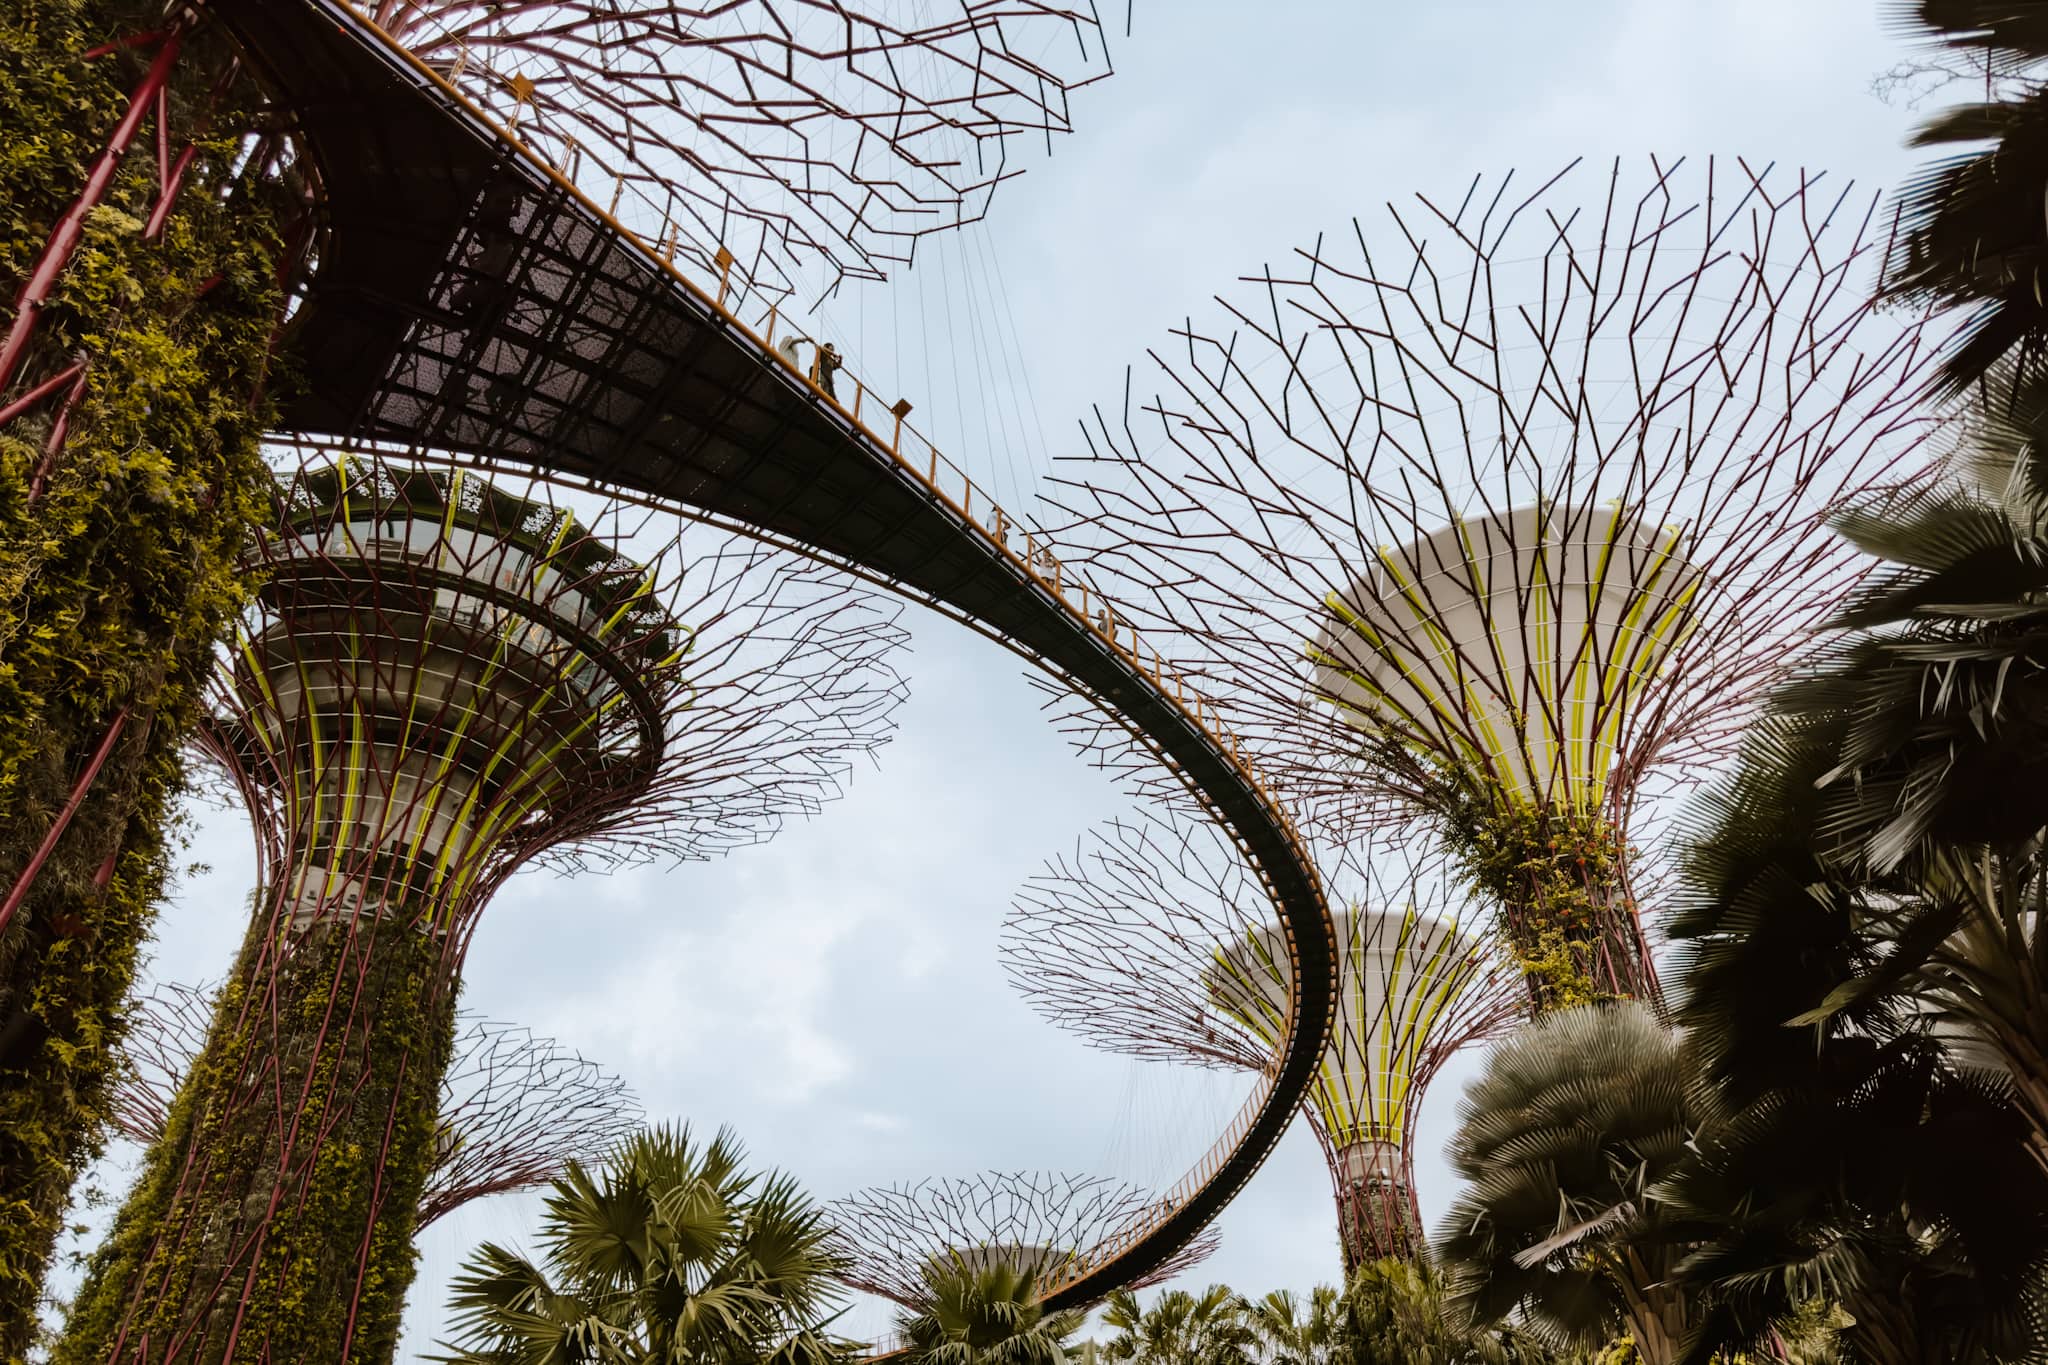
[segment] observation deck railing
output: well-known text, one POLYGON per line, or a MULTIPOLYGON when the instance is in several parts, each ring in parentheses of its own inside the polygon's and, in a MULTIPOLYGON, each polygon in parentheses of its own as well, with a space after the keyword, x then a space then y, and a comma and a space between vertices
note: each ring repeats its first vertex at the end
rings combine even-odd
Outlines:
MULTIPOLYGON (((649 259, 756 348, 760 357, 811 391, 975 530, 1034 585, 1110 650, 1120 655, 1208 739, 1283 830, 1298 864, 1312 873, 1314 866, 1291 813, 1274 796, 1237 737, 1224 726, 1214 707, 1189 687, 1184 676, 1117 617, 1113 603, 1063 566, 1042 528, 1005 510, 906 419, 912 405, 900 400, 886 407, 848 366, 838 372, 853 385, 850 400, 830 392, 774 345, 782 304, 772 303, 752 325, 743 319, 731 284, 731 253, 718 252, 719 280, 700 284, 675 264, 681 226, 635 182, 616 176, 606 206, 570 177, 578 168, 573 150, 569 167, 557 166, 504 123, 463 95, 449 79, 375 24, 360 0, 340 0, 397 59, 649 259), (630 205, 647 228, 639 231, 618 216, 630 205), (1021 549, 1011 541, 1021 531, 1021 549)), ((1298 1014, 1298 983, 1281 1039, 1254 1089, 1222 1135, 1151 1208, 1151 1214, 1070 1260, 1057 1280, 1039 1286, 1046 1299, 1116 1261, 1194 1197, 1229 1161, 1271 1098, 1298 1014)), ((1277 903, 1278 889, 1239 831, 1223 821, 1224 828, 1277 903)), ((1281 918, 1293 983, 1302 980, 1300 948, 1284 914, 1281 918)))

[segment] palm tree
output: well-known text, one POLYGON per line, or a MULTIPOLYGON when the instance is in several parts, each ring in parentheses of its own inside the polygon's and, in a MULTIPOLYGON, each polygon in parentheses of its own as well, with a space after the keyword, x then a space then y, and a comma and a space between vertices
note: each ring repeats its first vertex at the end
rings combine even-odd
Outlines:
POLYGON ((831 1365, 846 1358, 847 1345, 827 1335, 827 1316, 843 1295, 831 1277, 845 1266, 828 1248, 828 1229, 818 1208, 786 1175, 743 1172, 743 1150, 724 1129, 706 1147, 694 1144, 687 1129, 662 1126, 627 1139, 595 1174, 573 1161, 547 1200, 541 1239, 546 1252, 542 1266, 492 1243, 478 1248, 454 1284, 451 1302, 459 1335, 443 1365, 643 1365, 687 1361, 735 1365, 831 1365))
POLYGON ((1260 1342, 1263 1365, 1329 1365, 1336 1350, 1341 1323, 1342 1296, 1331 1286, 1316 1286, 1305 1301, 1288 1290, 1272 1291, 1259 1300, 1247 1302, 1245 1313, 1260 1342))
POLYGON ((1712 1125, 1690 1167, 1661 1194, 1693 1220, 1698 1241, 1681 1274, 1712 1292, 1725 1337, 1753 1339, 1800 1300, 1833 1299, 1846 1311, 1841 1337, 1858 1359, 1900 1365, 2048 1352, 2048 936, 2040 932, 2048 870, 2048 388, 2010 359, 1992 371, 2001 400, 1971 414, 1945 480, 1850 509, 1839 523, 1851 540, 1889 563, 1842 611, 1835 646, 1782 692, 1731 777, 1698 805, 1670 935, 1683 946, 1678 1018, 1692 1038, 1712 1125))
POLYGON ((1452 1306, 1486 1326, 1521 1315, 1538 1335, 1568 1349, 1594 1349, 1626 1333, 1645 1365, 1676 1365, 1699 1330, 1698 1304, 1668 1282, 1681 1255, 1655 1191, 1684 1161, 1698 1122, 1687 1092, 1691 1073, 1680 1038, 1637 1003, 1555 1011, 1495 1048, 1461 1104, 1460 1126, 1446 1153, 1454 1170, 1470 1184, 1444 1222, 1435 1250, 1447 1272, 1452 1306))
POLYGON ((1130 1361, 1135 1365, 1257 1365, 1261 1340, 1245 1301, 1224 1285, 1213 1284, 1199 1294, 1181 1290, 1162 1290, 1150 1310, 1143 1309, 1132 1291, 1115 1291, 1104 1303, 1103 1322, 1117 1334, 1102 1346, 1101 1355, 1110 1362, 1130 1361))
POLYGON ((2008 352, 2038 358, 2048 337, 2048 232, 2043 232, 2048 190, 2048 93, 2037 75, 2048 56, 2048 4, 2041 0, 1910 0, 1899 7, 1907 22, 1950 55, 1940 64, 1968 66, 1982 73, 1984 99, 1945 111, 1926 122, 1911 140, 1918 147, 1991 142, 1989 149, 1954 155, 1925 167, 1903 190, 1903 233, 1887 265, 1886 286, 1892 294, 1926 304, 1969 308, 1961 344, 1944 363, 1944 379, 1956 391, 1979 380, 2008 352))
POLYGON ((1837 523, 1848 539, 1889 563, 1842 610, 1835 648, 1775 699, 1776 718, 1758 730, 1737 778, 1705 802, 1687 876, 1699 892, 1673 932, 1689 942, 1698 995, 1715 1003, 1698 1016, 1706 1060, 1717 1081, 1762 1091, 1754 1070, 1777 1051, 1783 1022, 1877 1036, 1916 1026, 1941 1041, 1952 1065, 1991 1071, 2008 1087, 2048 1165, 2048 936, 2040 932, 2048 889, 2048 379, 2015 380, 2012 402, 1972 415, 1947 478, 1846 511, 1837 523), (1748 937, 1820 932, 1818 888, 1826 889, 1829 941, 1811 940, 1771 969, 1777 975, 1825 966, 1832 978, 1786 1013, 1782 993, 1758 990, 1748 937), (1746 995, 1770 1015, 1738 1026, 1746 995), (1758 910, 1774 886, 1786 894, 1767 922, 1758 910), (1739 921, 1725 920, 1731 896, 1745 900, 1739 921))
POLYGON ((1035 1272, 998 1262, 960 1271, 936 1270, 927 1275, 927 1302, 921 1310, 899 1315, 898 1326, 917 1365, 1067 1365, 1069 1340, 1085 1322, 1086 1314, 1080 1311, 1048 1312, 1038 1299, 1035 1272))
POLYGON ((1579 1353, 1558 1353, 1517 1328, 1474 1325, 1448 1303, 1440 1277, 1424 1262, 1387 1258, 1360 1266, 1341 1300, 1335 1334, 1335 1359, 1347 1365, 1585 1365, 1579 1353))

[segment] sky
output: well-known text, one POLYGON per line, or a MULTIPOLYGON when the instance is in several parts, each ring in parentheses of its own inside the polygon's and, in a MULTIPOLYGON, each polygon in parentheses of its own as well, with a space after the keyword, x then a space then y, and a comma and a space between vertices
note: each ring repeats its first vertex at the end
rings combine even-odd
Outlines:
MULTIPOLYGON (((1876 99, 1871 79, 1907 54, 1872 0, 1582 0, 1546 5, 1439 0, 1427 5, 1136 0, 1132 35, 1116 38, 1116 77, 1076 96, 1076 133, 998 194, 987 224, 932 247, 906 277, 827 305, 820 334, 842 338, 855 370, 894 381, 946 453, 1017 506, 1078 442, 1075 424, 1091 404, 1119 402, 1125 371, 1181 317, 1296 246, 1419 191, 1453 196, 1473 174, 1516 168, 1539 179, 1575 156, 1740 156, 1891 187, 1916 160, 1900 143, 1917 115, 1876 99)), ((915 608, 900 734, 822 815, 718 862, 566 881, 540 873, 516 877, 486 914, 467 965, 464 1007, 550 1035, 627 1078, 652 1118, 735 1128, 757 1163, 787 1169, 825 1200, 868 1185, 1032 1167, 1169 1185, 1229 1118, 1243 1082, 1094 1052, 1031 1013, 1005 984, 994 950, 1010 896, 1042 863, 1127 804, 1046 725, 1019 660, 960 627, 915 608)), ((1186 1278, 1256 1293, 1333 1281, 1338 1269, 1329 1181, 1314 1143, 1299 1124, 1222 1219, 1222 1250, 1186 1278)), ((158 929, 150 978, 194 983, 221 975, 239 938, 254 865, 246 829, 233 811, 197 810, 190 859, 206 868, 184 878, 158 929)), ((508 1195, 460 1211, 427 1232, 407 1317, 406 1359, 443 1334, 445 1281, 478 1240, 519 1241, 533 1225, 534 1199, 508 1195)), ((1463 1060, 1438 1080, 1425 1104, 1418 1163, 1425 1216, 1439 1217, 1456 1190, 1436 1151, 1453 1127, 1463 1060)), ((844 1325, 879 1326, 865 1308, 844 1325)))

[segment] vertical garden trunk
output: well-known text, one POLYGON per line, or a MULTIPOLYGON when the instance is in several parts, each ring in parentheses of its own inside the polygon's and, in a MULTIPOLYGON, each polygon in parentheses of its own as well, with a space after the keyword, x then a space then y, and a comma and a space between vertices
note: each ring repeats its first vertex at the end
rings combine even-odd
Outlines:
POLYGON ((1338 1207, 1338 1225, 1346 1282, 1360 1267, 1388 1258, 1414 1262, 1422 1255, 1426 1242, 1406 1160, 1397 1143, 1364 1139, 1345 1148, 1331 1161, 1338 1207))
POLYGON ((1604 811, 1582 814, 1555 807, 1528 808, 1502 803, 1495 811, 1448 831, 1478 885, 1496 903, 1506 944, 1522 971, 1534 1013, 1615 999, 1636 999, 1655 1004, 1661 995, 1625 875, 1626 842, 1604 811))
POLYGON ((260 391, 280 305, 279 197, 258 183, 259 164, 229 176, 243 139, 245 85, 224 84, 227 48, 207 32, 165 33, 165 6, 136 0, 14 0, 0 15, 0 279, 8 306, 0 325, 0 797, 0 1359, 18 1359, 33 1335, 43 1273, 72 1179, 94 1152, 121 1004, 170 861, 169 808, 182 780, 178 756, 218 631, 239 596, 233 556, 260 502, 260 391))
POLYGON ((97 1255, 54 1359, 66 1363, 369 1362, 392 1360, 413 1263, 412 1234, 435 1148, 440 1090, 453 1048, 455 989, 443 942, 407 917, 329 914, 294 925, 286 898, 275 896, 259 916, 218 1004, 213 1029, 105 1246, 97 1255))

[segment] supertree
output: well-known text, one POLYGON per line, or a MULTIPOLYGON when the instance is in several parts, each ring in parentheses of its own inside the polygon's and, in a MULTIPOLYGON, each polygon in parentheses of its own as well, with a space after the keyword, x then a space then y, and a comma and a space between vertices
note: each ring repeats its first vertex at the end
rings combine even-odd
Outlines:
MULTIPOLYGON (((639 1127, 643 1111, 625 1082, 553 1041, 520 1026, 494 1022, 459 1010, 452 1060, 441 1087, 434 1150, 415 1226, 420 1229, 479 1197, 544 1185, 557 1178, 571 1159, 594 1160, 639 1127)), ((135 1000, 124 1050, 124 1066, 112 1089, 111 1108, 115 1127, 129 1139, 148 1146, 162 1138, 181 1084, 204 1046, 219 988, 164 983, 135 1000)))
POLYGON ((996 185, 1020 172, 1009 159, 1012 142, 1071 130, 1070 91, 1110 74, 1107 38, 1094 7, 1015 0, 994 4, 955 0, 928 7, 849 5, 837 0, 591 0, 568 5, 545 0, 348 0, 572 178, 607 197, 613 212, 698 268, 775 300, 808 283, 828 292, 845 279, 881 279, 890 265, 909 262, 918 238, 982 218, 996 185))
POLYGON ((412 1267, 411 1240, 433 1162, 463 957, 485 904, 520 866, 581 868, 651 857, 702 858, 760 839, 837 792, 847 763, 885 739, 902 689, 890 661, 904 638, 892 614, 841 574, 737 536, 651 513, 606 512, 597 532, 535 489, 513 492, 475 477, 347 458, 300 469, 279 485, 273 514, 245 549, 243 569, 261 583, 213 673, 202 743, 246 803, 256 829, 260 884, 251 926, 200 1053, 85 1284, 54 1357, 57 1361, 389 1360, 412 1267))
MULTIPOLYGON (((1000 951, 1011 980, 1038 1012, 1101 1048, 1136 1056, 1250 1071, 1269 1067, 1286 1030, 1288 961, 1261 890, 1224 834, 1214 824, 1150 814, 1097 831, 1026 884, 1007 919, 1000 951)), ((1517 975, 1450 898, 1441 856, 1414 859, 1392 843, 1324 853, 1323 871, 1334 895, 1350 907, 1335 914, 1340 951, 1337 1014, 1305 1110, 1331 1172, 1346 1274, 1375 1259, 1419 1257, 1424 1235, 1413 1182, 1413 1147, 1420 1104, 1431 1079, 1457 1049, 1503 1031, 1523 1016, 1517 975)))
MULTIPOLYGON (((1089 429, 1090 464, 1055 493, 1078 557, 1275 768, 1306 821, 1343 830, 1430 818, 1493 905, 1538 1010, 1616 995, 1655 998, 1658 988, 1629 876, 1638 804, 1702 773, 1744 729, 1754 701, 1864 568, 1826 523, 1843 492, 1919 476, 1928 418, 1920 401, 1937 347, 1922 318, 1878 311, 1866 286, 1891 237, 1875 196, 1809 174, 1651 160, 1646 171, 1567 169, 1543 183, 1476 179, 1454 203, 1387 207, 1387 227, 1298 250, 1293 269, 1264 271, 1209 330, 1188 321, 1152 359, 1163 390, 1089 429)), ((1114 760, 1106 730, 1082 736, 1114 760)))
MULTIPOLYGON (((972 1273, 995 1264, 1034 1274, 1042 1285, 1055 1278, 1073 1259, 1149 1218, 1156 1200, 1144 1190, 1107 1178, 1028 1171, 920 1181, 899 1186, 869 1188, 830 1203, 826 1215, 835 1224, 838 1247, 852 1265, 840 1278, 850 1286, 916 1311, 929 1303, 931 1279, 951 1273, 972 1273)), ((1220 1244, 1220 1233, 1214 1227, 1205 1230, 1132 1287, 1161 1283, 1205 1260, 1220 1244)))

